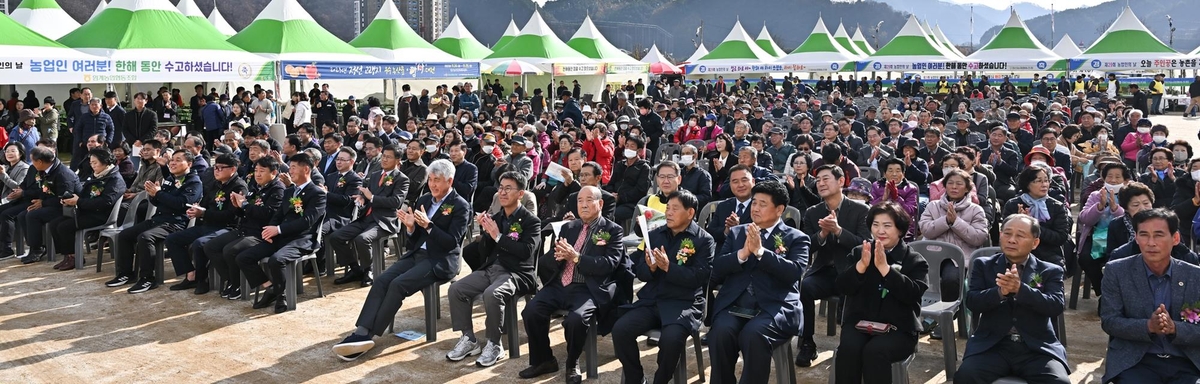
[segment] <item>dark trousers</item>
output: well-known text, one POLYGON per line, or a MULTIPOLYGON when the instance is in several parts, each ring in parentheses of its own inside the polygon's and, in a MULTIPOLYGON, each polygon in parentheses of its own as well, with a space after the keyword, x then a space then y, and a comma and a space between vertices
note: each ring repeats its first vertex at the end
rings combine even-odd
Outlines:
POLYGON ((658 345, 657 360, 658 367, 652 380, 656 384, 664 384, 670 381, 680 358, 685 358, 687 337, 691 334, 691 329, 679 324, 662 325, 657 306, 641 306, 630 310, 622 315, 616 322, 612 330, 612 339, 615 353, 622 366, 625 383, 640 383, 645 378, 636 338, 653 329, 662 329, 658 345))
POLYGON ((204 254, 210 259, 215 271, 222 279, 225 285, 240 283, 240 268, 237 263, 237 256, 252 247, 264 242, 256 236, 248 236, 237 229, 218 236, 207 242, 203 247, 204 254))
MULTIPOLYGON (((45 224, 63 215, 63 208, 60 206, 46 207, 31 211, 27 211, 19 213, 16 219, 23 225, 27 246, 31 249, 40 249, 45 247, 43 229, 45 224)), ((72 231, 71 236, 75 235, 72 231)))
POLYGON ((205 143, 204 145, 211 150, 214 149, 213 145, 215 140, 220 140, 223 136, 224 133, 222 129, 210 130, 205 129, 201 132, 205 143))
POLYGON ((25 212, 30 203, 19 200, 0 205, 0 251, 11 251, 13 248, 13 240, 17 216, 21 213, 25 212))
POLYGON ((1200 382, 1200 371, 1185 357, 1175 357, 1168 359, 1159 358, 1155 355, 1147 354, 1139 363, 1117 375, 1112 382, 1119 384, 1154 384, 1158 383, 1179 384, 1192 384, 1200 382))
POLYGON ((947 259, 942 262, 941 269, 941 278, 940 285, 942 301, 953 301, 958 300, 961 295, 964 279, 961 273, 959 266, 955 265, 951 260, 947 259))
POLYGON ((489 255, 485 255, 479 250, 481 249, 479 240, 468 244, 464 247, 461 254, 463 261, 472 271, 476 271, 480 270, 489 255))
POLYGON ((790 339, 790 336, 774 322, 774 314, 763 312, 751 319, 747 319, 734 316, 727 311, 723 311, 714 315, 714 320, 708 334, 710 359, 712 364, 712 372, 711 376, 713 384, 738 383, 765 383, 769 380, 773 349, 790 339), (739 381, 734 374, 739 352, 742 356, 743 367, 739 381))
POLYGON ((902 361, 913 353, 917 342, 917 336, 896 331, 880 335, 871 336, 858 331, 851 326, 843 327, 834 368, 838 384, 888 384, 892 382, 891 363, 902 361))
POLYGON ((433 261, 428 256, 425 250, 418 249, 411 257, 402 259, 395 263, 374 280, 355 325, 364 327, 376 336, 382 336, 385 331, 393 322, 396 314, 402 306, 403 300, 419 292, 424 288, 440 280, 433 273, 433 261))
MULTIPOLYGON (((1016 376, 1031 384, 1048 384, 1069 383, 1068 371, 1063 364, 1051 356, 1029 348, 1024 342, 1015 342, 1005 338, 987 351, 964 358, 954 378, 954 383, 971 384, 989 384, 1003 377, 1016 376)), ((1151 380, 1145 382, 1166 383, 1166 380, 1151 380)), ((1141 373, 1137 373, 1140 378, 1150 379, 1141 373)), ((1189 365, 1186 359, 1180 359, 1189 365)), ((1196 372, 1194 366, 1191 371, 1196 372)), ((1194 380, 1187 383, 1195 383, 1194 380)))
POLYGON ((530 301, 522 312, 530 351, 530 365, 534 366, 554 359, 549 336, 551 315, 558 310, 567 310, 563 325, 568 352, 566 366, 573 369, 585 346, 588 328, 594 321, 596 309, 592 296, 586 284, 572 284, 564 288, 559 281, 555 281, 546 286, 530 301))
MULTIPOLYGON (((622 225, 632 218, 637 214, 637 204, 623 204, 617 205, 614 209, 614 219, 618 224, 622 225)), ((628 233, 629 228, 626 228, 628 233)))
MULTIPOLYGON (((1079 255, 1078 260, 1080 269, 1086 274, 1094 293, 1098 296, 1102 288, 1103 271, 1104 267, 1108 261, 1108 253, 1106 253, 1099 258, 1094 259, 1089 254, 1079 255)), ((1110 252, 1113 250, 1107 250, 1110 252)))
MULTIPOLYGON (((347 218, 336 217, 338 218, 328 218, 321 224, 322 238, 325 239, 329 239, 332 233, 343 227, 351 221, 347 218)), ((324 270, 326 264, 325 260, 326 254, 327 241, 323 241, 319 246, 320 247, 317 252, 317 263, 321 270, 324 270)))
MULTIPOLYGON (((75 254, 75 233, 80 228, 90 228, 104 224, 105 218, 96 218, 90 219, 86 217, 72 218, 61 216, 51 221, 51 227, 54 235, 52 239, 54 243, 57 253, 63 255, 71 255, 75 254)), ((81 257, 83 255, 76 255, 81 257)))
POLYGON ((116 256, 116 270, 118 276, 133 276, 135 256, 138 262, 138 275, 142 278, 155 277, 156 245, 165 239, 169 234, 183 229, 184 225, 176 223, 158 223, 152 220, 148 220, 136 224, 120 232, 117 239, 118 249, 116 256))
POLYGON ((363 219, 348 224, 333 232, 329 237, 329 241, 335 253, 339 265, 348 266, 354 270, 360 270, 364 265, 369 271, 372 261, 372 243, 380 236, 387 233, 380 228, 375 222, 367 219, 363 219))
POLYGON ((311 251, 298 245, 298 243, 309 240, 303 238, 294 240, 284 244, 276 237, 273 242, 262 242, 248 249, 236 256, 236 262, 241 271, 245 276, 251 288, 260 286, 269 280, 280 289, 285 286, 287 279, 283 271, 285 264, 300 258, 311 251), (265 273, 258 263, 263 259, 267 259, 267 270, 265 273))
MULTIPOLYGON (((802 337, 801 342, 809 341, 813 340, 816 314, 815 305, 815 300, 826 299, 838 295, 835 285, 836 273, 836 268, 831 266, 827 266, 803 278, 801 282, 801 298, 803 322, 801 333, 802 337)), ((827 310, 836 312, 839 309, 834 306, 830 306, 827 310)))
POLYGON ((72 159, 69 168, 74 171, 78 171, 82 165, 87 164, 88 159, 87 152, 86 142, 81 143, 72 143, 73 147, 72 152, 72 159))
POLYGON ((220 228, 204 225, 198 225, 171 234, 166 237, 166 256, 171 259, 177 277, 196 271, 195 281, 206 281, 208 272, 208 257, 203 251, 203 244, 228 230, 224 228, 220 228), (193 257, 197 258, 193 265, 193 257))
POLYGON ((124 223, 125 218, 127 214, 132 211, 137 215, 134 217, 144 217, 148 206, 146 202, 144 202, 137 207, 130 207, 131 200, 124 200, 120 203, 122 204, 122 208, 119 213, 117 223, 124 223))

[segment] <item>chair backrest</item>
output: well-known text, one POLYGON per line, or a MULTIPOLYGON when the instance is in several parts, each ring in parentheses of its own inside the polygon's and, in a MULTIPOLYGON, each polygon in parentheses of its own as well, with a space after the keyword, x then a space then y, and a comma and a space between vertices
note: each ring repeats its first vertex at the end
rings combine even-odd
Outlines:
POLYGON ((686 144, 694 146, 698 152, 704 152, 707 146, 707 142, 705 140, 696 139, 690 140, 686 142, 686 144))
MULTIPOLYGON (((129 212, 127 212, 125 219, 121 225, 131 225, 139 221, 136 214, 138 206, 143 202, 147 202, 148 198, 147 192, 143 191, 136 194, 135 195, 128 206, 129 212)), ((152 215, 151 210, 153 206, 152 203, 147 209, 146 218, 152 215)), ((116 204, 118 208, 121 204, 116 204)), ((111 221, 115 222, 115 219, 111 221)))
POLYGON ((859 166, 860 174, 871 182, 875 182, 879 180, 882 176, 880 171, 876 168, 868 166, 859 166))
POLYGON ((712 217, 713 213, 715 209, 719 203, 719 201, 713 201, 715 202, 710 202, 703 207, 698 216, 698 224, 701 229, 707 228, 707 226, 712 217))
POLYGON ((121 208, 121 206, 119 199, 114 205, 110 211, 110 216, 106 219, 105 226, 113 226, 117 224, 118 219, 121 208))
POLYGON ((781 218, 786 224, 790 220, 792 223, 788 225, 794 228, 799 228, 802 222, 802 215, 798 208, 791 206, 787 206, 783 215, 781 218))
POLYGON ((966 265, 965 264, 965 256, 961 248, 956 245, 946 242, 930 240, 922 240, 909 243, 909 246, 916 252, 920 253, 925 259, 929 266, 929 288, 926 292, 926 296, 933 296, 940 299, 941 267, 943 261, 948 259, 953 261, 959 268, 960 272, 960 276, 965 276, 966 265))
POLYGON ((664 161, 675 161, 674 157, 680 154, 681 150, 681 146, 676 143, 664 143, 658 148, 658 152, 656 154, 656 158, 658 161, 656 163, 664 161))
POLYGON ((992 255, 1003 252, 1000 247, 986 247, 984 248, 980 248, 974 251, 970 256, 970 260, 974 260, 979 257, 983 257, 992 255))

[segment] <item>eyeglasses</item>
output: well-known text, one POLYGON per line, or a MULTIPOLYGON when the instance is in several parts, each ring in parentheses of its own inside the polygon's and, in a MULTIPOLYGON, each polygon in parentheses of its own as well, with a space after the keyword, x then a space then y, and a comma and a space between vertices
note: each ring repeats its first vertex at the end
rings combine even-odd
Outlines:
POLYGON ((231 166, 230 166, 218 165, 213 168, 217 171, 223 171, 226 170, 235 168, 231 166))
POLYGON ((338 162, 349 162, 353 161, 351 159, 343 158, 336 158, 335 161, 338 162))
POLYGON ((515 187, 505 186, 503 187, 498 188, 498 191, 502 193, 511 193, 516 191, 520 191, 520 189, 515 187))

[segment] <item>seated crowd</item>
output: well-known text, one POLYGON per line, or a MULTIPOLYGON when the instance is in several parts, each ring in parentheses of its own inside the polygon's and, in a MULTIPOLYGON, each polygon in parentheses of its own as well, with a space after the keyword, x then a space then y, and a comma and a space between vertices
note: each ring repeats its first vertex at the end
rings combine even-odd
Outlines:
MULTIPOLYGON (((528 338, 529 362, 519 377, 536 378, 565 368, 568 383, 582 380, 579 361, 591 332, 610 336, 625 382, 669 382, 690 338, 704 331, 715 383, 768 382, 773 351, 797 338, 796 366, 809 367, 819 353, 814 337, 816 302, 833 300, 842 328, 833 370, 839 383, 890 383, 892 365, 913 356, 920 334, 954 338, 954 326, 922 318, 922 299, 935 283, 940 301, 960 301, 977 317, 954 381, 979 384, 1016 376, 1032 383, 1066 383, 1071 366, 1061 333, 1065 277, 1082 271, 1098 296, 1102 329, 1110 336, 1104 382, 1196 382, 1200 375, 1200 295, 1185 287, 1200 284, 1200 258, 1187 247, 1200 225, 1200 160, 1186 141, 1169 141, 1169 127, 1154 124, 1123 101, 1007 96, 982 109, 921 93, 864 105, 841 93, 801 94, 794 83, 781 94, 772 83, 752 89, 738 80, 729 94, 700 85, 681 90, 655 82, 648 97, 637 99, 631 86, 605 91, 598 103, 584 105, 562 84, 549 101, 538 88, 529 101, 515 92, 504 105, 490 83, 483 104, 469 84, 402 96, 393 114, 382 113, 378 99, 330 119, 287 114, 285 140, 272 139, 267 121, 234 119, 203 136, 180 133, 171 122, 149 130, 120 123, 77 122, 73 164, 60 163, 53 140, 7 142, 0 168, 4 199, 0 209, 0 259, 29 250, 20 260, 26 264, 61 255, 56 271, 84 266, 74 232, 105 225, 113 213, 124 226, 111 243, 117 271, 106 285, 141 294, 162 285, 161 261, 169 258, 178 280, 169 290, 207 294, 212 286, 231 301, 261 290, 252 307, 288 311, 288 267, 304 257, 318 260, 303 273, 333 277, 336 284, 354 283, 370 289, 352 330, 332 351, 347 362, 364 356, 391 327, 405 299, 435 284, 448 284, 452 329, 462 333, 445 358, 489 367, 508 356, 502 339, 518 297, 530 297, 520 314, 528 338), (913 241, 946 242, 961 251, 963 266, 950 259, 930 263, 913 241), (637 338, 658 330, 657 370, 647 376, 641 362, 637 338), (562 316, 567 349, 563 364, 550 349, 550 319, 562 316), (481 298, 486 315, 482 339, 473 327, 473 304, 481 298), (381 247, 397 236, 402 244, 390 266, 381 247), (638 224, 652 209, 665 218, 660 225, 638 224)), ((103 114, 95 98, 80 113, 103 114)), ((19 127, 31 128, 35 117, 23 115, 19 127)))

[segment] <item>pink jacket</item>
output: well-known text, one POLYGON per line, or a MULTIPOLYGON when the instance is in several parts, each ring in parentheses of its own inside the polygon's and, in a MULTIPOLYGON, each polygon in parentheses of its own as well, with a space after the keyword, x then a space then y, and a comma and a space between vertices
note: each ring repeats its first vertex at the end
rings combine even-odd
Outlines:
POLYGON ((957 245, 963 250, 966 261, 970 263, 970 257, 973 252, 987 244, 990 238, 987 218, 981 206, 971 202, 962 202, 955 204, 944 199, 930 200, 920 218, 919 223, 923 238, 930 240, 942 241, 957 245), (946 211, 953 206, 958 216, 953 224, 948 224, 946 218, 946 211))
POLYGON ((1120 146, 1123 158, 1132 161, 1136 161, 1138 153, 1142 146, 1138 145, 1137 140, 1139 136, 1142 138, 1143 145, 1152 142, 1152 137, 1150 133, 1143 133, 1133 132, 1125 136, 1125 140, 1120 146))
POLYGON ((1109 208, 1102 210, 1099 209, 1100 195, 1103 190, 1103 185, 1100 190, 1094 191, 1089 194, 1084 207, 1080 212, 1078 221, 1079 225, 1078 233, 1080 241, 1077 241, 1076 253, 1082 252, 1085 241, 1090 243, 1093 230, 1103 221, 1106 224, 1113 219, 1124 216, 1124 210, 1118 203, 1109 208))
MULTIPOLYGON (((930 186, 929 195, 929 201, 940 200, 945 193, 945 188, 943 182, 944 179, 933 182, 930 186)), ((976 187, 970 195, 973 203, 979 204, 979 199, 978 195, 979 191, 976 187)))

